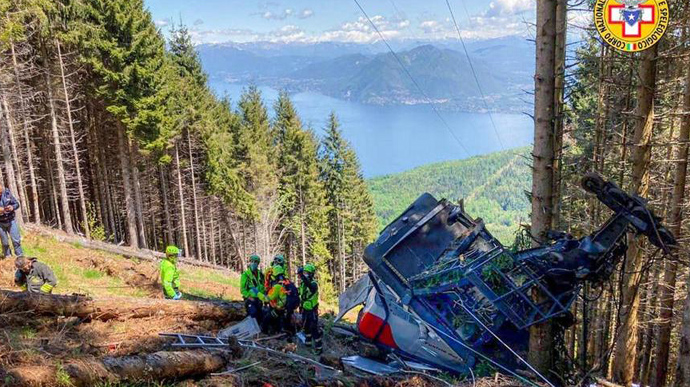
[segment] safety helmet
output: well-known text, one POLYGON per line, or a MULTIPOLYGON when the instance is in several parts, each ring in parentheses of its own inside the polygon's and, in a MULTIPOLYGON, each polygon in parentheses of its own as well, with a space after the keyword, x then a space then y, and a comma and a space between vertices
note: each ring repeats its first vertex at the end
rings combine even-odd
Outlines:
POLYGON ((309 263, 305 265, 303 269, 305 273, 306 272, 309 273, 314 274, 316 270, 315 265, 309 263))
POLYGON ((176 257, 180 255, 180 249, 176 246, 172 245, 168 245, 166 248, 165 252, 166 256, 174 256, 176 257))
POLYGON ((251 264, 252 263, 260 263, 260 259, 259 255, 253 254, 255 255, 251 255, 249 260, 251 264))
POLYGON ((272 279, 276 279, 278 276, 286 274, 285 273, 285 271, 283 267, 279 265, 274 265, 272 268, 271 273, 271 277, 272 279))
POLYGON ((273 264, 276 265, 276 264, 279 265, 283 266, 285 263, 285 259, 283 255, 281 254, 276 254, 273 260, 273 264))

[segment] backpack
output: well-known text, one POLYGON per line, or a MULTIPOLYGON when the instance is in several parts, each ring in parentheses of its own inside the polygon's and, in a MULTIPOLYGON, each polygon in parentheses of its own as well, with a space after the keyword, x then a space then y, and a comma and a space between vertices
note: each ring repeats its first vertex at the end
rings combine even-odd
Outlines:
POLYGON ((300 300, 298 290, 296 286, 289 280, 284 280, 283 285, 287 295, 286 305, 286 309, 290 310, 294 310, 298 308, 300 304, 300 300))

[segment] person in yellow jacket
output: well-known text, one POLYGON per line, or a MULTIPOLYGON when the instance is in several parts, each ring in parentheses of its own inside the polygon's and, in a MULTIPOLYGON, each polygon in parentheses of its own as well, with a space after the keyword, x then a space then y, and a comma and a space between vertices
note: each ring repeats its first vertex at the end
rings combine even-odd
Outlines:
POLYGON ((180 249, 173 245, 166 246, 165 257, 160 264, 160 274, 163 293, 166 299, 179 300, 182 298, 182 294, 180 290, 180 277, 178 269, 176 265, 178 257, 180 254, 180 249))
POLYGON ((15 273, 15 284, 25 291, 31 293, 51 294, 53 289, 57 284, 56 276, 50 267, 34 258, 21 257, 17 257, 15 261, 16 272, 15 273))
POLYGON ((256 319, 261 326, 263 320, 263 302, 267 300, 265 293, 264 280, 264 275, 259 268, 260 258, 258 255, 252 255, 247 269, 241 274, 240 290, 244 300, 247 315, 256 319))
POLYGON ((289 332, 289 323, 286 310, 288 295, 287 291, 284 285, 285 273, 282 266, 276 265, 271 268, 271 287, 268 291, 267 295, 267 299, 269 306, 269 312, 267 317, 267 321, 265 325, 267 333, 289 332))
POLYGON ((309 263, 302 268, 298 268, 298 275, 300 279, 299 294, 301 303, 301 307, 303 319, 303 325, 307 346, 312 346, 317 354, 322 353, 322 339, 318 321, 318 313, 319 295, 318 284, 315 278, 316 269, 314 265, 309 263))

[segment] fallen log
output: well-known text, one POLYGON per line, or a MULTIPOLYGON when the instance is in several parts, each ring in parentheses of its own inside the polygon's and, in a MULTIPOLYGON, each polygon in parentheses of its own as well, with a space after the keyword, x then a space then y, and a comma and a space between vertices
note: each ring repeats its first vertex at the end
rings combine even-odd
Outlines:
MULTIPOLYGON (((113 254, 121 255, 127 258, 133 258, 148 261, 156 262, 165 256, 164 253, 146 249, 142 249, 121 245, 117 245, 105 242, 88 239, 81 236, 64 234, 59 231, 44 226, 31 223, 25 223, 22 227, 27 230, 43 236, 51 237, 60 242, 75 244, 85 248, 97 250, 113 254)), ((186 256, 178 260, 181 264, 193 266, 204 267, 227 272, 233 272, 226 267, 203 262, 200 261, 191 256, 186 256)))
POLYGON ((61 366, 59 370, 51 367, 28 366, 10 369, 7 374, 12 384, 21 385, 45 385, 54 383, 59 373, 60 379, 63 383, 73 386, 91 386, 103 383, 114 384, 127 381, 136 382, 147 382, 165 380, 173 380, 205 375, 224 370, 232 356, 230 352, 220 351, 193 350, 169 352, 164 351, 143 355, 119 357, 109 357, 98 360, 85 360, 77 361, 61 366))
POLYGON ((121 318, 140 318, 158 316, 168 316, 185 317, 194 320, 214 320, 222 323, 241 320, 245 317, 244 303, 238 302, 200 301, 179 301, 159 299, 114 297, 100 298, 93 298, 76 295, 48 295, 0 290, 0 314, 21 311, 30 311, 34 314, 71 317, 78 317, 83 319, 106 320, 121 318))

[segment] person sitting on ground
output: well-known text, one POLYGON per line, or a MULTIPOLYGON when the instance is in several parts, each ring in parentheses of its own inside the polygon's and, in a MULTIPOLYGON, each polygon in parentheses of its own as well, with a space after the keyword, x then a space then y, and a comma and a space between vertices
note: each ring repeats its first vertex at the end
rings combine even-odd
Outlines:
POLYGON ((300 280, 299 292, 301 304, 304 332, 307 346, 312 346, 317 354, 322 353, 322 339, 318 324, 318 305, 319 301, 318 284, 315 278, 315 266, 312 264, 307 264, 302 268, 297 269, 300 280))
POLYGON ((160 264, 160 274, 163 293, 166 299, 179 300, 183 297, 180 291, 180 276, 176 265, 178 258, 181 253, 179 248, 173 245, 166 246, 165 257, 160 264))
POLYGON ((15 284, 25 291, 33 293, 51 294, 54 287, 57 286, 57 280, 55 274, 49 266, 37 260, 37 258, 19 257, 15 261, 16 272, 15 275, 15 284))
POLYGON ((266 269, 265 276, 265 281, 264 283, 265 289, 269 289, 272 287, 271 280, 271 274, 273 266, 278 266, 282 267, 283 271, 287 272, 286 262, 284 256, 281 254, 276 254, 270 266, 266 269))
POLYGON ((263 302, 267 300, 265 294, 266 290, 264 284, 264 275, 259 268, 260 258, 257 254, 250 257, 249 267, 241 274, 240 288, 244 301, 246 311, 248 316, 255 318, 260 325, 263 323, 263 302))
POLYGON ((15 212, 20 206, 18 201, 12 194, 8 188, 3 187, 0 181, 0 239, 2 243, 3 251, 0 259, 9 257, 12 253, 9 240, 11 239, 14 250, 16 256, 23 256, 23 253, 21 245, 21 236, 19 228, 15 219, 15 212))

